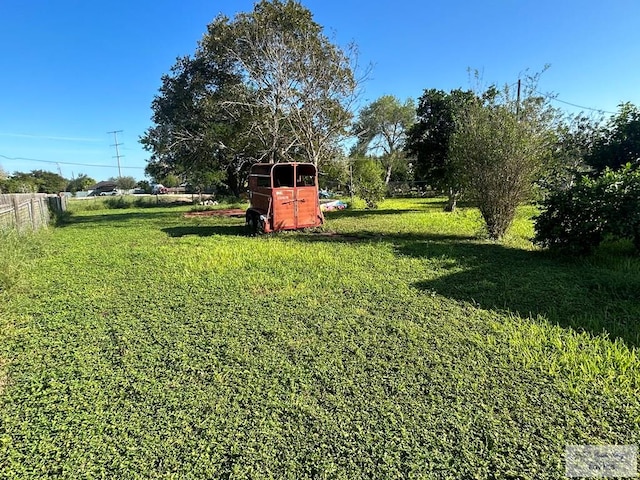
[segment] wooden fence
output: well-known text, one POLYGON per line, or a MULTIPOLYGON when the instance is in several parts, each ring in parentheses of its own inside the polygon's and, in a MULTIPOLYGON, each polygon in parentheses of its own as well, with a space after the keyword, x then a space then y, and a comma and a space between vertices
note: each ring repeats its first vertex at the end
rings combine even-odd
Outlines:
POLYGON ((46 226, 50 220, 50 211, 59 212, 66 210, 66 198, 54 195, 40 194, 0 194, 0 230, 16 229, 19 233, 30 230, 34 231, 46 226))

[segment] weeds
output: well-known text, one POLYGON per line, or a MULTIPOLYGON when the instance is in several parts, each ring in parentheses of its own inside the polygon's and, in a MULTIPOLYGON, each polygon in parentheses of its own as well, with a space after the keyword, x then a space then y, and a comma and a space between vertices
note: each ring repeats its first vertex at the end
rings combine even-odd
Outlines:
POLYGON ((440 200, 385 200, 376 211, 347 210, 328 213, 324 232, 246 237, 240 219, 211 217, 187 219, 181 215, 188 207, 74 211, 67 224, 48 233, 38 255, 19 270, 31 289, 11 289, 12 303, 0 305, 0 314, 13 333, 1 332, 0 357, 6 359, 7 382, 0 398, 0 477, 225 478, 559 478, 564 474, 563 454, 566 444, 635 444, 640 440, 640 361, 637 356, 640 306, 634 293, 640 282, 640 263, 620 246, 610 246, 592 259, 566 260, 540 252, 530 244, 532 209, 520 209, 510 235, 499 244, 479 236, 482 224, 478 211, 464 207, 454 214, 442 213, 440 200))
POLYGON ((12 230, 0 230, 0 294, 6 291, 20 281, 24 276, 27 265, 37 257, 41 250, 46 232, 28 233, 19 234, 12 230))

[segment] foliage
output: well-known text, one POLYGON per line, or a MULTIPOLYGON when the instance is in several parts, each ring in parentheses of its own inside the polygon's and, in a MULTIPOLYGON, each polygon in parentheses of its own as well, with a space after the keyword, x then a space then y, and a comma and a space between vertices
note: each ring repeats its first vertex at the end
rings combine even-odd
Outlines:
POLYGON ((638 165, 640 161, 640 109, 629 102, 619 105, 619 113, 611 116, 607 124, 603 127, 596 130, 591 151, 586 156, 585 161, 597 172, 603 172, 606 168, 618 169, 628 163, 638 165))
POLYGON ((358 138, 351 155, 363 156, 368 154, 378 157, 382 163, 385 170, 385 184, 388 184, 392 177, 392 172, 406 170, 407 160, 403 151, 406 140, 406 132, 415 120, 415 102, 410 98, 402 102, 393 95, 384 95, 361 110, 355 123, 352 128, 352 133, 358 138))
POLYGON ((600 122, 581 113, 559 122, 553 131, 554 145, 549 163, 539 183, 544 195, 547 192, 569 188, 583 175, 591 169, 585 160, 592 150, 600 122))
MULTIPOLYGON (((179 58, 169 74, 162 77, 162 85, 152 104, 154 126, 148 129, 140 140, 144 148, 152 153, 151 157, 145 170, 146 174, 157 181, 161 181, 169 174, 177 175, 204 190, 216 185, 224 185, 237 194, 243 178, 254 155, 251 143, 243 133, 245 118, 233 116, 223 108, 222 102, 230 98, 239 98, 242 87, 239 76, 233 73, 231 63, 221 55, 206 56, 199 47, 194 57, 179 58)), ((224 24, 214 23, 209 28, 209 34, 229 41, 227 29, 224 24)))
POLYGON ((381 166, 374 158, 368 157, 358 157, 352 160, 354 193, 364 200, 368 209, 376 209, 380 201, 383 200, 386 190, 383 178, 384 172, 381 166))
POLYGON ((52 194, 64 191, 68 181, 58 174, 51 172, 40 170, 34 170, 28 173, 22 172, 15 172, 4 180, 0 180, 0 190, 5 193, 48 193, 52 194))
POLYGON ((168 174, 168 175, 164 177, 160 183, 169 188, 174 188, 179 186, 181 182, 179 177, 173 174, 168 174))
MULTIPOLYGON (((60 175, 55 173, 41 170, 32 170, 30 176, 34 178, 39 192, 42 193, 48 193, 52 194, 64 191, 68 181, 60 175)), ((12 176, 15 177, 17 173, 12 176)))
POLYGON ((150 182, 146 180, 141 180, 136 183, 136 187, 141 189, 143 190, 145 194, 151 194, 152 192, 152 187, 150 182))
POLYGON ((28 173, 20 172, 15 172, 14 174, 9 176, 3 183, 2 191, 6 193, 34 193, 38 192, 38 186, 35 178, 28 173))
POLYGON ((109 181, 116 183, 117 188, 123 190, 130 190, 135 188, 137 183, 134 177, 130 176, 121 176, 119 177, 110 177, 109 181))
POLYGON ((566 444, 636 444, 640 437, 640 371, 637 291, 640 287, 640 259, 617 252, 591 259, 562 259, 532 250, 529 242, 531 207, 520 209, 505 246, 473 238, 482 221, 476 209, 460 208, 453 215, 441 212, 444 199, 383 201, 377 211, 342 211, 327 214, 327 230, 335 236, 296 233, 250 238, 242 235, 242 220, 225 218, 185 219, 169 208, 73 212, 69 223, 48 233, 41 252, 20 267, 24 287, 15 284, 0 303, 0 474, 5 478, 350 478, 561 478, 564 474, 563 454, 566 444))
POLYGON ((351 117, 351 106, 356 96, 358 84, 352 68, 357 55, 354 46, 343 50, 332 44, 312 17, 311 12, 294 0, 257 2, 252 12, 239 14, 232 20, 220 15, 210 24, 193 57, 179 58, 169 74, 162 77, 163 84, 152 105, 154 126, 147 131, 140 141, 152 154, 146 173, 157 179, 171 173, 181 176, 194 185, 212 181, 238 196, 252 162, 303 160, 317 164, 335 153, 340 136, 344 134, 351 117))
POLYGON ((471 198, 476 202, 485 221, 489 237, 496 240, 502 238, 514 219, 517 206, 532 198, 535 183, 540 179, 550 156, 552 140, 550 135, 552 122, 556 117, 543 97, 534 95, 536 88, 535 77, 525 87, 523 99, 519 102, 507 85, 500 91, 491 86, 480 98, 466 104, 451 140, 449 155, 455 165, 456 173, 466 187, 471 198))
POLYGON ((87 190, 91 186, 97 183, 95 179, 92 178, 85 174, 80 173, 80 174, 68 183, 66 187, 66 191, 73 193, 80 191, 87 190))
POLYGON ((579 182, 567 189, 554 191, 542 204, 542 212, 536 220, 536 241, 545 247, 582 253, 589 253, 606 238, 613 239, 630 239, 634 241, 637 250, 640 250, 640 168, 633 168, 629 164, 618 171, 607 170, 595 179, 583 176, 579 182))
POLYGON ((310 11, 296 1, 263 1, 256 4, 253 13, 238 14, 232 25, 234 40, 228 51, 232 60, 242 72, 252 93, 244 105, 250 109, 251 127, 258 137, 262 158, 272 162, 301 159, 317 164, 322 159, 331 156, 335 151, 337 140, 344 134, 352 116, 351 110, 357 94, 358 81, 353 74, 358 52, 352 44, 344 50, 335 45, 323 34, 322 27, 314 21, 310 11))
POLYGON ((417 114, 417 122, 409 129, 406 150, 409 154, 415 157, 415 179, 430 181, 430 185, 447 193, 449 200, 444 210, 454 211, 463 187, 462 180, 449 156, 451 138, 456 129, 456 119, 460 117, 467 104, 476 97, 472 91, 452 90, 448 93, 441 90, 431 89, 425 91, 418 101, 417 114))
POLYGON ((325 189, 347 191, 350 184, 350 173, 349 158, 342 155, 321 161, 318 166, 319 178, 319 187, 325 189))

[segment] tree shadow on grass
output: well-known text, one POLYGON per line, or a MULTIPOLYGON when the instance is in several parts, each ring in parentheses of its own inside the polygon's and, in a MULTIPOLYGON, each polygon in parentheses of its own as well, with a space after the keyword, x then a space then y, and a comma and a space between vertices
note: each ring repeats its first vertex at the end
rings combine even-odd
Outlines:
POLYGON ((560 326, 597 335, 605 333, 612 339, 619 338, 631 347, 640 347, 640 266, 636 257, 619 252, 598 262, 593 258, 567 258, 545 252, 523 250, 461 236, 417 235, 375 235, 371 232, 359 232, 346 235, 326 236, 298 235, 290 238, 297 241, 340 242, 366 241, 383 241, 393 243, 397 256, 429 260, 436 267, 442 262, 441 268, 434 269, 434 277, 414 282, 413 286, 429 295, 435 293, 458 301, 470 303, 482 309, 514 313, 524 318, 541 316, 560 326))
POLYGON ((417 209, 413 208, 409 209, 386 209, 364 210, 354 210, 350 209, 338 210, 324 212, 325 217, 329 219, 344 218, 359 218, 371 216, 396 215, 408 213, 425 213, 423 212, 434 210, 432 206, 428 206, 423 209, 417 209))
POLYGON ((417 234, 411 233, 404 233, 384 234, 377 231, 360 230, 356 232, 343 233, 335 232, 308 232, 300 231, 284 232, 280 234, 280 238, 289 238, 296 241, 313 243, 316 242, 337 242, 342 243, 365 242, 391 242, 395 243, 400 242, 423 241, 452 241, 456 242, 471 241, 476 241, 477 237, 462 235, 417 234))
POLYGON ((205 237, 217 235, 232 236, 247 236, 247 231, 245 225, 244 224, 230 225, 195 225, 189 226, 185 225, 181 226, 161 228, 162 231, 171 237, 197 236, 201 237, 205 237))
POLYGON ((512 312, 522 317, 535 317, 539 315, 558 325, 596 334, 607 333, 610 338, 620 338, 630 346, 640 346, 640 272, 599 266, 579 258, 564 258, 544 252, 536 252, 507 248, 496 244, 476 243, 427 242, 422 244, 414 242, 398 246, 398 254, 421 258, 437 258, 443 255, 452 257, 459 266, 436 278, 417 282, 413 285, 422 291, 433 292, 461 301, 470 302, 482 308, 512 312))
POLYGON ((64 227, 81 224, 124 224, 135 221, 142 221, 155 220, 163 218, 171 218, 176 216, 176 212, 138 212, 116 213, 112 210, 105 210, 100 213, 79 215, 72 213, 68 215, 57 226, 64 227))

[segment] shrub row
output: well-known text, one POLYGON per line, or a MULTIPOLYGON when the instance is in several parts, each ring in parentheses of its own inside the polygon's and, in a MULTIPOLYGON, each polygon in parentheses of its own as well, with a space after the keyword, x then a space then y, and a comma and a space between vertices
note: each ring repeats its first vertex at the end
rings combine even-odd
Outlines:
POLYGON ((537 218, 535 224, 535 241, 542 246, 579 253, 588 253, 606 239, 630 239, 634 241, 636 249, 640 251, 640 168, 628 165, 617 171, 607 170, 596 178, 583 177, 572 187, 554 192, 542 202, 542 212, 537 218))

